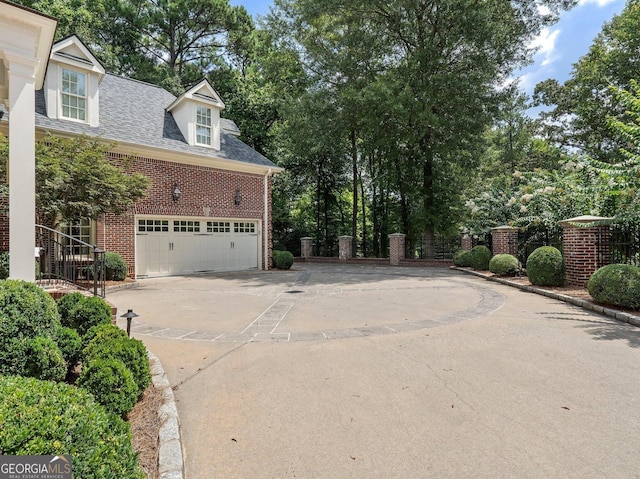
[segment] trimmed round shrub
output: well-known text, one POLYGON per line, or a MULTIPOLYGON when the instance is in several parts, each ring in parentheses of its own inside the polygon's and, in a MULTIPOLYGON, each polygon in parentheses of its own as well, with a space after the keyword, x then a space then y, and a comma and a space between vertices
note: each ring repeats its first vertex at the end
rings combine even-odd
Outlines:
POLYGON ((520 271, 520 264, 517 258, 510 254, 497 254, 490 259, 489 266, 489 271, 499 276, 512 276, 516 274, 520 271))
POLYGON ((91 363, 95 360, 113 358, 120 360, 127 368, 131 373, 137 388, 138 395, 142 393, 149 385, 151 381, 151 376, 149 362, 147 352, 144 345, 141 341, 124 337, 105 337, 112 333, 108 333, 104 337, 97 336, 91 341, 83 351, 83 364, 87 363, 91 363))
POLYGON ((601 303, 636 309, 640 308, 640 267, 624 264, 610 264, 599 269, 592 275, 587 284, 587 289, 594 300, 601 303))
POLYGON ((453 258, 453 265, 460 267, 470 267, 470 250, 459 250, 454 253, 453 258))
POLYGON ((62 327, 57 334, 56 342, 61 351, 64 358, 67 364, 67 368, 70 369, 76 365, 80 359, 83 345, 80 336, 73 328, 62 327))
POLYGON ((85 390, 64 384, 14 376, 0 376, 0 455, 57 455, 70 454, 73 458, 73 476, 80 478, 105 479, 143 479, 145 476, 138 464, 137 455, 132 447, 130 428, 128 424, 118 417, 108 413, 85 390))
POLYGON ((39 336, 31 340, 29 355, 27 362, 27 368, 26 375, 38 379, 56 381, 63 381, 66 375, 67 369, 67 364, 60 349, 53 339, 49 337, 39 336))
POLYGON ((103 405, 108 412, 123 416, 132 410, 136 403, 139 395, 137 386, 131 372, 121 360, 114 358, 97 358, 91 360, 87 365, 83 364, 83 368, 77 382, 78 386, 85 389, 91 393, 99 404, 103 405))
MULTIPOLYGON (((47 354, 39 347, 34 350, 33 340, 38 337, 53 338, 61 327, 59 317, 55 303, 49 294, 34 284, 17 280, 2 280, 0 284, 0 374, 28 375, 39 368, 35 366, 45 360, 40 356, 32 360, 30 358, 32 353, 37 350, 38 354, 47 354)), ((41 342, 39 346, 44 346, 41 342)))
POLYGON ((65 327, 71 327, 70 318, 70 313, 86 296, 79 292, 73 292, 64 295, 59 299, 57 303, 57 307, 60 317, 61 324, 65 327))
POLYGON ((0 337, 13 337, 17 336, 30 337, 41 335, 50 336, 58 330, 61 325, 55 301, 41 288, 32 283, 18 280, 5 280, 0 282, 0 337))
POLYGON ((487 246, 479 245, 472 248, 470 252, 470 265, 473 269, 478 270, 489 270, 489 262, 492 256, 491 252, 487 246))
POLYGON ((69 326, 77 331, 82 336, 92 327, 101 324, 110 324, 112 319, 111 307, 100 297, 84 297, 69 313, 69 326))
POLYGON ((564 286, 565 274, 562 254, 557 248, 549 246, 543 246, 534 250, 529 256, 526 263, 527 276, 533 285, 550 286, 564 286))
POLYGON ((127 266, 123 258, 118 253, 112 252, 107 252, 104 256, 104 261, 106 280, 121 281, 125 280, 127 273, 127 266))
POLYGON ((101 324, 90 328, 82 338, 82 349, 86 348, 95 339, 103 342, 108 340, 120 338, 128 339, 127 333, 117 326, 109 323, 110 324, 101 324))
POLYGON ((291 268, 294 262, 294 258, 293 254, 288 251, 278 251, 278 253, 274 252, 274 261, 276 268, 280 269, 287 270, 291 268))

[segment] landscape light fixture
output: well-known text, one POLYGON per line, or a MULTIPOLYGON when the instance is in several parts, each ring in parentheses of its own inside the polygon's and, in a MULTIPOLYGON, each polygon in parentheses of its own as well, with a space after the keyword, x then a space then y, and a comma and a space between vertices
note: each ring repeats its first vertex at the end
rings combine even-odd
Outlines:
POLYGON ((131 309, 128 309, 127 313, 121 315, 122 318, 126 318, 127 322, 127 326, 126 331, 129 338, 130 336, 130 332, 132 319, 139 316, 131 309))
POLYGON ((240 189, 237 189, 236 194, 235 192, 234 202, 235 206, 239 206, 241 204, 242 200, 242 195, 240 189))
POLYGON ((181 195, 181 192, 176 182, 174 185, 173 193, 172 191, 173 201, 176 202, 180 199, 181 195))

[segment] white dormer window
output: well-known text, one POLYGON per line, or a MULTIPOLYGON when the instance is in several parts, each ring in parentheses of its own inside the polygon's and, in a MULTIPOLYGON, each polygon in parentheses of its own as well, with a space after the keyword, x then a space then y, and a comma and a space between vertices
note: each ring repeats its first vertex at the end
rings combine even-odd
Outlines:
POLYGON ((221 126, 220 111, 224 109, 225 105, 207 80, 204 79, 174 100, 166 109, 173 117, 188 144, 206 147, 216 150, 220 150, 221 144, 221 126))
POLYGON ((61 117, 81 121, 86 121, 87 115, 86 106, 87 108, 86 90, 86 74, 64 68, 62 68, 61 97, 61 108, 62 106, 61 117))
POLYGON ((46 113, 49 118, 82 123, 92 127, 98 127, 100 115, 99 86, 105 75, 104 68, 88 49, 76 36, 73 35, 54 44, 52 48, 44 84, 44 93, 46 109, 46 113))
POLYGON ((212 129, 211 112, 210 108, 202 106, 197 106, 196 117, 196 143, 200 145, 211 146, 212 129))

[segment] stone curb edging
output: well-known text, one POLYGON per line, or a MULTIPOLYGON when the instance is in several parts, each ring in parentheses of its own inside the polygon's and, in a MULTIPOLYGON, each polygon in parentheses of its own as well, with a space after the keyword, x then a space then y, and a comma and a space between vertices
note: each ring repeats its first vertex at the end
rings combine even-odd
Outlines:
POLYGON ((105 287, 105 293, 107 294, 118 291, 137 287, 139 285, 138 281, 134 281, 132 282, 126 283, 109 286, 105 287))
POLYGON ((159 475, 160 479, 184 479, 184 462, 180 431, 180 425, 173 391, 169 383, 162 365, 158 357, 148 350, 153 385, 161 391, 162 395, 162 404, 158 410, 158 415, 160 420, 159 441, 159 455, 158 459, 159 467, 159 475))
POLYGON ((487 276, 479 272, 458 267, 453 266, 450 268, 480 277, 484 279, 517 288, 524 291, 542 295, 554 299, 566 302, 574 305, 634 326, 640 327, 640 316, 635 315, 612 309, 581 299, 561 294, 529 285, 520 284, 506 279, 493 276, 487 276))

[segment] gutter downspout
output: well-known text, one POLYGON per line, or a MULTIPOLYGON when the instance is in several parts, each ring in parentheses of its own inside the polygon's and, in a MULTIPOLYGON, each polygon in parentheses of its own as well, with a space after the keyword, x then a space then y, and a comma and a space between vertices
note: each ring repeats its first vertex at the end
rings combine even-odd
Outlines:
POLYGON ((272 175, 272 171, 270 168, 264 177, 264 209, 263 230, 264 252, 264 269, 265 271, 269 270, 269 258, 268 254, 269 242, 269 223, 268 192, 268 178, 272 175))

